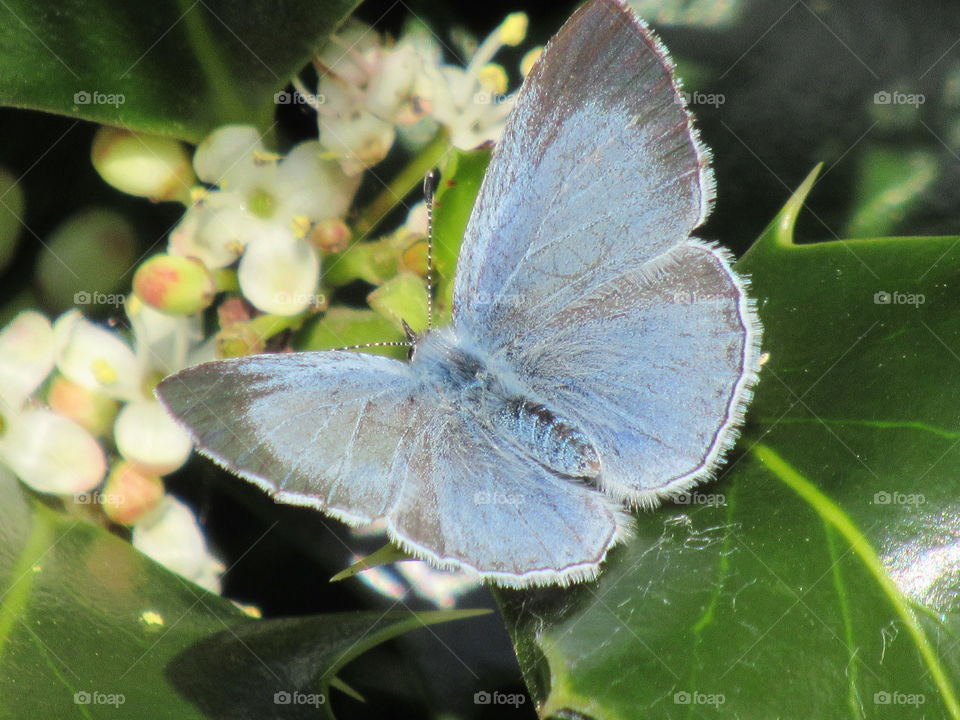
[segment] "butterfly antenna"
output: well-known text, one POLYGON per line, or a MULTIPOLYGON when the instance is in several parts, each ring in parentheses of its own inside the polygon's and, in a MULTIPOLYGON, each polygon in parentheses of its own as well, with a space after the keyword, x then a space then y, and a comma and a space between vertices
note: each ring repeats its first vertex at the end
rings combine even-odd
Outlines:
POLYGON ((403 341, 374 342, 336 348, 334 350, 339 351, 343 351, 363 349, 378 347, 410 347, 412 343, 408 340, 403 341))
POLYGON ((438 171, 434 169, 426 174, 423 187, 427 211, 427 272, 426 276, 427 290, 428 329, 432 328, 433 298, 432 276, 433 272, 433 203, 439 177, 438 171))

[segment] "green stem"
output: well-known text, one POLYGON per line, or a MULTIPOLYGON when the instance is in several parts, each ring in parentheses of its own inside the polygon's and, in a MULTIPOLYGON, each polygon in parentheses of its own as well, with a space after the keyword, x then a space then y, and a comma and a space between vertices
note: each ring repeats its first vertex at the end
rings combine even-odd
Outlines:
POLYGON ((302 314, 290 316, 284 316, 266 314, 255 317, 247 322, 247 326, 255 335, 263 340, 267 340, 277 334, 289 329, 296 329, 302 324, 304 317, 302 314))
POLYGON ((356 240, 366 239, 379 224, 403 199, 412 189, 422 182, 425 174, 435 167, 449 146, 448 132, 441 126, 434 137, 380 193, 373 201, 362 210, 354 227, 356 240))
POLYGON ((217 292, 236 292, 240 289, 236 270, 225 268, 211 270, 217 292))

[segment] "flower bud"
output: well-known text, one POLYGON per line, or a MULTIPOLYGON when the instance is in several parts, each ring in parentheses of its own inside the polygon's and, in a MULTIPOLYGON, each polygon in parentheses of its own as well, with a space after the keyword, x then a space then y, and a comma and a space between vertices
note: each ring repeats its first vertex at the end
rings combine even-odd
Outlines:
POLYGON ((95 135, 91 155, 93 165, 104 180, 109 184, 125 193, 148 198, 154 201, 178 200, 187 204, 189 200, 190 189, 196 182, 190 157, 181 143, 171 138, 136 133, 115 127, 102 126, 95 135))
POLYGON ((122 215, 108 209, 92 208, 77 213, 62 223, 45 242, 34 271, 36 283, 48 305, 58 312, 79 305, 86 313, 99 308, 114 312, 123 302, 124 295, 116 291, 126 285, 128 268, 135 262, 137 253, 135 231, 122 215))
POLYGON ((264 337, 247 323, 241 322, 228 325, 216 334, 216 353, 219 358, 239 357, 263 352, 266 345, 264 337))
POLYGON ((62 415, 73 420, 95 436, 105 436, 112 428, 118 409, 118 402, 104 394, 77 384, 62 375, 57 374, 49 386, 47 400, 50 408, 62 415))
POLYGON ((177 470, 188 459, 192 446, 190 437, 166 412, 157 401, 148 400, 128 403, 121 411, 114 425, 114 434, 117 447, 125 459, 132 462, 144 473, 163 475, 177 470))
POLYGON ((335 218, 319 222, 314 225, 307 236, 308 241, 323 253, 338 253, 346 250, 351 236, 350 229, 343 220, 335 218))
POLYGON ((149 259, 140 266, 134 275, 133 288, 138 297, 150 306, 164 313, 175 315, 193 314, 201 311, 212 303, 216 292, 215 282, 210 272, 202 262, 193 258, 174 255, 159 254, 149 259))
POLYGON ((164 483, 158 475, 145 472, 132 463, 121 461, 113 465, 101 494, 103 501, 102 506, 105 513, 113 522, 128 526, 136 523, 147 513, 156 507, 164 496, 164 483))

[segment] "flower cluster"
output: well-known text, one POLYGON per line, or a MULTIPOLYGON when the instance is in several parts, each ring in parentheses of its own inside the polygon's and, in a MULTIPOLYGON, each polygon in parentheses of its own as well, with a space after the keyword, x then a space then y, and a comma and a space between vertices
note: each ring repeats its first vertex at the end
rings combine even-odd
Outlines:
MULTIPOLYGON (((0 334, 0 461, 35 491, 63 496, 67 502, 98 503, 111 521, 134 527, 134 540, 165 534, 181 534, 195 522, 189 510, 173 497, 165 497, 161 476, 181 468, 191 452, 191 439, 163 410, 151 392, 156 383, 169 373, 212 356, 209 343, 202 344, 196 316, 176 318, 163 315, 131 296, 125 305, 133 333, 133 346, 115 333, 90 322, 74 309, 52 322, 37 311, 22 311, 0 334)), ((202 536, 196 531, 185 565, 168 556, 171 568, 213 590, 218 590, 217 563, 207 552, 202 536)), ((148 542, 140 548, 154 557, 148 542)))
MULTIPOLYGON (((429 137, 439 125, 445 128, 454 147, 468 149, 499 138, 513 98, 507 91, 508 77, 504 67, 491 61, 502 47, 520 45, 527 32, 527 16, 521 12, 512 14, 472 52, 465 67, 443 63, 440 43, 423 28, 411 28, 393 44, 359 21, 352 21, 317 54, 314 63, 319 76, 317 97, 324 101, 316 104, 321 145, 338 159, 347 174, 355 174, 383 160, 393 145, 398 131, 421 125, 420 132, 408 133, 407 137, 429 137)), ((536 55, 536 50, 521 61, 521 70, 525 75, 536 55)))
MULTIPOLYGON (((460 47, 468 60, 461 66, 445 62, 440 43, 424 27, 411 27, 394 41, 353 20, 316 53, 317 93, 308 93, 299 79, 292 81, 316 111, 319 135, 279 154, 268 147, 271 141, 253 126, 229 125, 214 130, 190 157, 179 142, 104 126, 93 141, 92 162, 104 180, 125 192, 158 201, 183 203, 186 212, 169 234, 166 251, 141 263, 133 276, 133 293, 103 295, 126 312, 130 331, 103 328, 73 309, 52 320, 38 312, 24 311, 0 332, 0 466, 5 466, 35 491, 62 496, 65 502, 96 503, 110 522, 131 527, 133 545, 156 560, 215 592, 224 567, 210 553, 193 513, 165 490, 163 477, 183 466, 192 450, 190 437, 164 412, 152 391, 161 378, 199 361, 260 351, 286 331, 297 330, 308 316, 327 310, 304 349, 350 344, 367 331, 401 332, 401 318, 413 322, 426 311, 426 208, 422 203, 409 210, 405 223, 376 237, 369 236, 383 215, 403 199, 392 190, 374 212, 355 207, 365 172, 385 158, 399 142, 415 160, 429 146, 448 143, 465 150, 499 138, 512 98, 506 69, 492 60, 503 47, 520 45, 526 35, 526 16, 515 12, 481 43, 460 47), (366 310, 327 307, 329 293, 358 279, 374 286, 366 310), (213 320, 220 327, 205 335, 213 320)), ((52 262, 48 285, 82 306, 90 292, 63 287, 52 262)), ((439 604, 451 604, 461 584, 436 596, 439 604)), ((520 62, 520 73, 526 74, 538 51, 532 51, 520 62)), ((284 350, 286 338, 272 347, 284 350)))

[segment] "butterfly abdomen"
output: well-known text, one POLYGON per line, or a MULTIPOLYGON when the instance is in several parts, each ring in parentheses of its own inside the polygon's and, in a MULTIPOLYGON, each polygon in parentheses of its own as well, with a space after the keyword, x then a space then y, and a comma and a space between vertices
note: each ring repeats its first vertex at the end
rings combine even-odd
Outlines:
POLYGON ((562 418, 542 404, 521 398, 512 398, 505 401, 495 416, 496 420, 533 458, 556 472, 573 477, 594 478, 600 473, 600 462, 596 450, 590 441, 576 426, 562 418))

